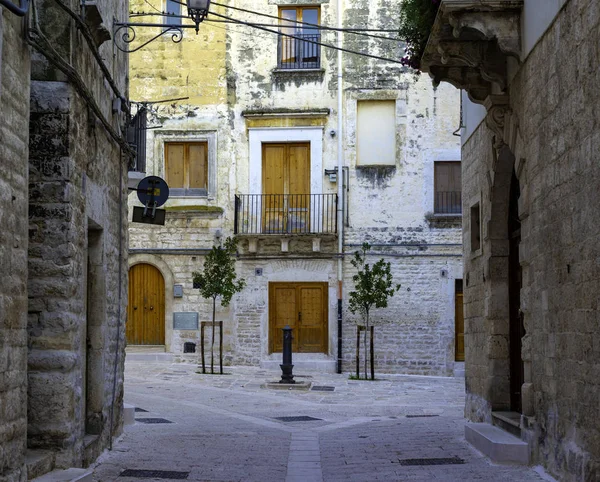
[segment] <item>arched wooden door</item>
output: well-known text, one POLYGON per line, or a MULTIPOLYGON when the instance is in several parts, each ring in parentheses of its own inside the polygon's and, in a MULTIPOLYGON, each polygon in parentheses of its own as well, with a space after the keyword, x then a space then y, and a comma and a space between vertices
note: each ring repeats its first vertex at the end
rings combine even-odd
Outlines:
POLYGON ((136 264, 129 271, 129 296, 128 315, 126 329, 126 337, 128 345, 165 345, 165 285, 163 276, 157 268, 148 264, 136 264))

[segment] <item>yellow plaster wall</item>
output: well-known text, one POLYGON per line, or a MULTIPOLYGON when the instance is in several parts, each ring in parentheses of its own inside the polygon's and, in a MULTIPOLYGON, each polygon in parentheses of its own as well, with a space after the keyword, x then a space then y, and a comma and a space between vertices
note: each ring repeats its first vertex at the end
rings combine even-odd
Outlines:
MULTIPOLYGON (((227 24, 203 22, 197 35, 193 29, 184 29, 183 41, 174 44, 169 33, 149 44, 137 52, 130 54, 130 98, 136 101, 153 101, 183 97, 190 97, 185 103, 200 106, 226 103, 226 42, 227 24)), ((164 11, 166 2, 162 0, 132 0, 130 10, 134 12, 151 12, 164 11)), ((137 39, 130 45, 133 49, 161 32, 159 28, 137 28, 137 39)), ((164 23, 160 15, 150 17, 132 17, 129 21, 152 23, 164 23)), ((216 13, 223 13, 223 7, 210 6, 216 13)), ((186 7, 182 6, 182 14, 187 12, 186 7)), ((184 20, 185 23, 192 24, 192 21, 184 20)))

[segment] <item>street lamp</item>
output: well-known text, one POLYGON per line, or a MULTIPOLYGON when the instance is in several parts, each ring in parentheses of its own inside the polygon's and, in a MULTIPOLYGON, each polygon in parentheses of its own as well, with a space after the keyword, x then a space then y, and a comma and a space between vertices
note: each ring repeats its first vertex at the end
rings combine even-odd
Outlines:
MULTIPOLYGON (((132 53, 139 50, 155 40, 168 34, 171 34, 171 40, 175 43, 179 43, 183 38, 183 29, 190 28, 194 28, 197 35, 199 31, 199 26, 206 18, 209 12, 211 0, 185 0, 185 3, 175 0, 175 2, 186 6, 188 11, 188 15, 194 23, 194 25, 186 24, 177 25, 160 23, 132 22, 114 22, 114 30, 113 41, 116 48, 125 53, 132 53), (162 29, 159 33, 135 48, 129 48, 130 44, 136 39, 136 28, 158 28, 162 29)), ((156 16, 156 13, 138 13, 134 17, 156 16)), ((176 15, 177 18, 185 18, 185 16, 176 15)))
POLYGON ((199 30, 199 25, 206 17, 208 13, 210 5, 210 0, 187 0, 188 15, 191 17, 195 24, 196 28, 195 29, 197 34, 199 30))

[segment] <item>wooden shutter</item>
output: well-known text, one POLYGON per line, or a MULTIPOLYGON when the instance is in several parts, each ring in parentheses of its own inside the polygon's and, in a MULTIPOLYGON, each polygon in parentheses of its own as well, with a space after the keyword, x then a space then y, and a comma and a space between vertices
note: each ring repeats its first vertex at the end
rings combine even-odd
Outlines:
POLYGON ((185 175, 184 171, 185 157, 185 145, 182 143, 167 143, 165 146, 165 163, 166 181, 170 188, 185 188, 185 175))
POLYGON ((207 166, 207 145, 204 143, 194 143, 188 145, 188 153, 187 160, 189 176, 189 183, 188 187, 193 190, 198 189, 207 190, 207 175, 208 171, 207 166))

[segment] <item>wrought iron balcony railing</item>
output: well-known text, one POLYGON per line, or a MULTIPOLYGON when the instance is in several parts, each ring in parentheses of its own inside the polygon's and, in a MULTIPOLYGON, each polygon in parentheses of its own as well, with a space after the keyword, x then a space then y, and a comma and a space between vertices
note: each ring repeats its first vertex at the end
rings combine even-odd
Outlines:
POLYGON ((316 69, 320 68, 320 46, 314 42, 320 42, 320 34, 294 34, 294 38, 279 36, 278 51, 278 68, 283 69, 316 69))
POLYGON ((235 196, 235 209, 234 230, 235 234, 337 234, 337 194, 242 194, 235 196))
POLYGON ((461 191, 456 191, 442 192, 440 191, 435 193, 434 214, 462 214, 462 200, 461 191))

